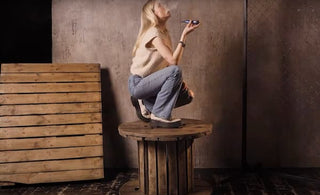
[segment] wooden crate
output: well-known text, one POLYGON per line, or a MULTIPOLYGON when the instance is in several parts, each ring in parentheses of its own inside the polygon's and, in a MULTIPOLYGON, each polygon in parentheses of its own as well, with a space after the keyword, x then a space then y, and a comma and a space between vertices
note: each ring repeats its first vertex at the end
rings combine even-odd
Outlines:
POLYGON ((2 64, 0 79, 0 183, 6 184, 15 183, 25 183, 27 184, 97 179, 104 177, 103 166, 103 153, 101 103, 100 64, 2 64))

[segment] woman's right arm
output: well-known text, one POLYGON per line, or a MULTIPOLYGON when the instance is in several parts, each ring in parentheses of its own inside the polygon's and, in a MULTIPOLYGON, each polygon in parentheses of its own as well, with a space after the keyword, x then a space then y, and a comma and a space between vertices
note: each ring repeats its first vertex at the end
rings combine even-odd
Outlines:
POLYGON ((152 43, 154 46, 158 51, 163 58, 171 65, 177 65, 177 58, 175 57, 174 56, 172 52, 167 45, 164 44, 163 40, 159 37, 155 37, 152 41, 152 43))

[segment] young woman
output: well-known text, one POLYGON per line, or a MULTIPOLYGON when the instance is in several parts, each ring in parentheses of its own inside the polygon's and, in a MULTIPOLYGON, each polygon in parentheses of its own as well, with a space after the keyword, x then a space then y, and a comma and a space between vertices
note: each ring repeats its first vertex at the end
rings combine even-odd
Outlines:
POLYGON ((193 97, 192 91, 187 88, 182 79, 181 69, 178 65, 182 55, 187 35, 199 26, 189 22, 184 29, 174 51, 172 49, 170 36, 166 27, 166 23, 170 16, 170 12, 165 5, 156 0, 149 0, 143 7, 141 15, 141 27, 133 51, 133 57, 130 70, 131 74, 128 82, 132 104, 135 106, 138 117, 145 122, 151 121, 152 128, 162 127, 173 128, 181 126, 181 119, 172 119, 171 114, 173 108, 190 103, 193 97))

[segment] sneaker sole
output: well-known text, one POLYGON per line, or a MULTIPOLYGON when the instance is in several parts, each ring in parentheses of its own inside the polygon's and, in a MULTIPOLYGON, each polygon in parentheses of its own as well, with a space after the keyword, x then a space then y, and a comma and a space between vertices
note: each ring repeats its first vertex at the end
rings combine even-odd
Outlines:
POLYGON ((140 107, 138 101, 137 102, 135 98, 131 96, 131 102, 133 106, 134 106, 136 110, 136 114, 139 119, 145 122, 149 122, 152 120, 143 116, 140 110, 140 107))
POLYGON ((162 121, 152 120, 152 118, 150 124, 152 128, 177 128, 181 127, 182 124, 181 121, 174 122, 170 123, 160 122, 162 121))

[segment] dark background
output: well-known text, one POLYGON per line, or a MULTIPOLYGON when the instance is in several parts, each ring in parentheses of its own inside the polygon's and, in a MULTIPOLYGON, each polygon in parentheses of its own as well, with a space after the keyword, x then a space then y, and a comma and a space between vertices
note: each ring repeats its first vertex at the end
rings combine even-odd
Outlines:
POLYGON ((51 0, 11 0, 0 1, 0 25, 1 23, 0 32, 0 63, 21 63, 52 62, 52 30, 51 13, 51 0))

